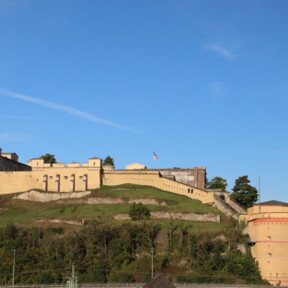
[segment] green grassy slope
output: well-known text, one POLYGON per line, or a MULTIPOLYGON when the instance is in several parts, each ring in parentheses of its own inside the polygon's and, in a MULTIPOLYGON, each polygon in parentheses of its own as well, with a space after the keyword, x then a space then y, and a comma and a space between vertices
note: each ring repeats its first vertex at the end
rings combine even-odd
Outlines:
MULTIPOLYGON (((134 199, 155 199, 159 205, 147 205, 151 212, 170 212, 193 213, 201 214, 210 213, 219 214, 223 220, 219 223, 205 222, 197 222, 173 220, 174 223, 181 222, 188 226, 190 230, 195 230, 199 231, 203 230, 214 231, 221 230, 225 227, 226 219, 225 215, 215 208, 207 206, 196 200, 183 196, 164 191, 148 186, 141 186, 130 184, 115 186, 104 186, 99 189, 92 191, 91 195, 87 196, 81 199, 97 197, 122 199, 124 203, 120 204, 93 205, 83 204, 73 204, 71 199, 65 200, 60 203, 56 201, 44 203, 13 199, 14 195, 2 195, 0 198, 0 209, 2 209, 0 216, 0 228, 9 224, 28 226, 36 226, 40 225, 45 227, 45 225, 72 226, 74 220, 76 227, 84 217, 87 223, 93 221, 109 223, 115 225, 125 222, 129 222, 131 220, 115 220, 114 216, 118 214, 127 214, 130 206, 128 202, 134 199), (53 224, 46 220, 51 220, 59 219, 58 223, 53 224), (167 205, 161 205, 163 201, 167 205), (69 225, 63 221, 69 221, 69 225)), ((172 220, 155 220, 148 220, 160 224, 164 229, 172 220)))
POLYGON ((72 262, 75 265, 79 283, 120 282, 146 282, 150 279, 151 271, 151 247, 153 247, 153 263, 154 274, 163 273, 174 282, 183 283, 263 283, 260 277, 257 265, 251 256, 250 249, 246 243, 247 237, 233 219, 227 217, 215 208, 204 205, 200 202, 183 196, 159 190, 151 187, 126 184, 112 187, 105 186, 80 199, 70 199, 45 203, 14 199, 14 195, 0 195, 0 244, 1 250, 0 273, 0 285, 12 283, 11 271, 13 250, 17 251, 16 257, 17 261, 15 284, 22 284, 30 283, 39 284, 64 284, 67 280, 67 271, 70 271, 72 262), (197 222, 165 219, 152 219, 140 221, 124 220, 115 220, 114 216, 118 214, 127 214, 130 206, 129 202, 138 199, 154 199, 158 205, 147 205, 151 211, 179 212, 204 214, 209 213, 215 213, 221 216, 221 223, 205 222, 197 222), (90 205, 76 202, 100 197, 105 198, 122 199, 123 204, 90 205), (87 221, 87 225, 80 225, 82 218, 87 221), (240 252, 239 247, 246 252, 240 252))

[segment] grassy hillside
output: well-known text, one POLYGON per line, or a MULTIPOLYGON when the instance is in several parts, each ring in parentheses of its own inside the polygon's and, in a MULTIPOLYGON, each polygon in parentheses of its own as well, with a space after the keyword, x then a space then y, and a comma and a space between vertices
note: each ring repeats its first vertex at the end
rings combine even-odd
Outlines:
MULTIPOLYGON (((0 228, 10 224, 25 226, 76 226, 80 224, 83 218, 88 224, 94 221, 116 225, 131 221, 129 220, 115 220, 114 216, 118 214, 128 214, 130 202, 136 199, 155 199, 158 205, 147 205, 151 212, 172 212, 205 214, 210 213, 219 214, 224 221, 220 223, 204 222, 197 222, 173 220, 174 223, 181 222, 188 226, 190 230, 195 230, 199 231, 203 230, 214 231, 222 230, 225 226, 227 221, 225 215, 215 208, 203 204, 199 201, 191 199, 187 197, 160 190, 149 186, 140 186, 129 184, 115 186, 104 186, 99 189, 93 190, 91 195, 76 200, 80 202, 89 198, 106 198, 119 199, 123 200, 123 204, 101 204, 94 205, 79 203, 75 203, 76 199, 70 199, 59 201, 54 201, 45 203, 14 199, 14 195, 2 195, 0 199, 0 208, 2 212, 0 215, 0 228)), ((170 219, 155 220, 148 220, 158 224, 164 228, 172 223, 170 219)))
POLYGON ((15 199, 15 195, 2 195, 0 199, 0 250, 1 254, 0 269, 0 285, 12 284, 11 269, 13 262, 13 250, 16 250, 16 284, 61 284, 66 283, 73 262, 80 283, 123 282, 146 282, 150 279, 152 250, 153 246, 154 274, 163 273, 174 282, 183 283, 263 283, 260 277, 257 265, 251 255, 246 238, 234 221, 224 215, 215 208, 204 205, 199 201, 150 187, 125 184, 112 187, 103 187, 80 199, 69 199, 44 203, 15 199), (140 199, 144 201, 154 199, 155 205, 147 205, 151 211, 206 214, 213 213, 221 216, 221 223, 205 222, 197 222, 165 219, 151 219, 143 221, 115 220, 114 216, 118 214, 127 214, 132 202, 140 199), (122 204, 90 205, 82 203, 98 198, 117 200, 121 199, 122 204), (83 217, 88 225, 80 225, 83 217))

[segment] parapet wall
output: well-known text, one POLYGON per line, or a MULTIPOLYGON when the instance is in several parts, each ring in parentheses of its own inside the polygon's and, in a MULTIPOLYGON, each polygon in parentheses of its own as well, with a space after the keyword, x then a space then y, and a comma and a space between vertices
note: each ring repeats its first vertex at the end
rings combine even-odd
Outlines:
POLYGON ((103 171, 102 180, 103 185, 118 185, 128 183, 140 185, 144 185, 153 186, 160 189, 182 195, 184 195, 190 198, 199 200, 204 203, 214 203, 214 192, 208 192, 204 190, 196 188, 186 184, 171 180, 160 176, 159 172, 154 170, 131 171, 127 170, 115 170, 113 171, 103 171))
POLYGON ((206 189, 206 191, 209 191, 214 193, 215 197, 215 202, 214 206, 216 207, 225 214, 228 215, 232 216, 233 218, 238 219, 240 215, 246 215, 247 213, 248 212, 237 203, 233 200, 231 199, 230 194, 229 192, 217 191, 217 189, 206 189))
POLYGON ((172 179, 173 178, 178 182, 180 182, 201 189, 205 189, 206 187, 206 167, 196 167, 192 169, 160 169, 158 170, 161 174, 164 177, 172 179))
POLYGON ((47 168, 44 168, 32 171, 20 171, 0 172, 0 194, 7 194, 27 191, 33 189, 40 189, 46 191, 62 192, 85 191, 98 188, 101 186, 101 170, 98 168, 72 167, 56 168, 51 167, 47 168))
POLYGON ((52 164, 48 163, 44 163, 44 159, 40 158, 34 158, 28 161, 29 166, 31 166, 33 171, 35 170, 36 171, 40 169, 40 170, 44 168, 74 168, 83 167, 88 168, 86 167, 93 168, 99 168, 99 170, 102 166, 102 160, 98 158, 90 158, 87 163, 72 162, 68 163, 54 163, 52 164))
POLYGON ((226 203, 230 206, 236 211, 240 214, 242 214, 246 215, 247 213, 248 212, 237 203, 232 199, 231 198, 229 194, 229 196, 225 198, 226 203))
POLYGON ((38 186, 37 180, 34 176, 32 172, 33 171, 6 171, 4 172, 0 172, 0 194, 8 194, 27 191, 31 189, 33 189, 33 187, 38 188, 37 186, 38 186))

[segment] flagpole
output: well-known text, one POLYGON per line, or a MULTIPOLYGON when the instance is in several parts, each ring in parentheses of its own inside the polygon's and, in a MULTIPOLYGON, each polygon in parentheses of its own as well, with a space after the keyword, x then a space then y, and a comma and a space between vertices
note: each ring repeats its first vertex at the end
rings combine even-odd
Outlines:
MULTIPOLYGON (((158 160, 159 160, 159 159, 155 152, 153 152, 153 153, 152 161, 156 160, 154 161, 158 160)), ((154 163, 152 166, 153 168, 151 169, 154 169, 154 163)))

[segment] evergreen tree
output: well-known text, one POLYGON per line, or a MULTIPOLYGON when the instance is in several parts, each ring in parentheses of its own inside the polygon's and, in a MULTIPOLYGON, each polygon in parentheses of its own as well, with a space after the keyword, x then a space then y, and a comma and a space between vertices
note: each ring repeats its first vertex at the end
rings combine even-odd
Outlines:
POLYGON ((108 155, 104 160, 103 163, 104 166, 106 164, 110 165, 115 166, 114 163, 114 159, 108 155))
POLYGON ((241 176, 237 179, 235 181, 235 185, 232 190, 233 190, 233 193, 231 194, 231 198, 237 202, 239 204, 245 208, 247 208, 253 205, 258 199, 258 193, 257 189, 249 184, 250 182, 247 175, 245 176, 241 176))

